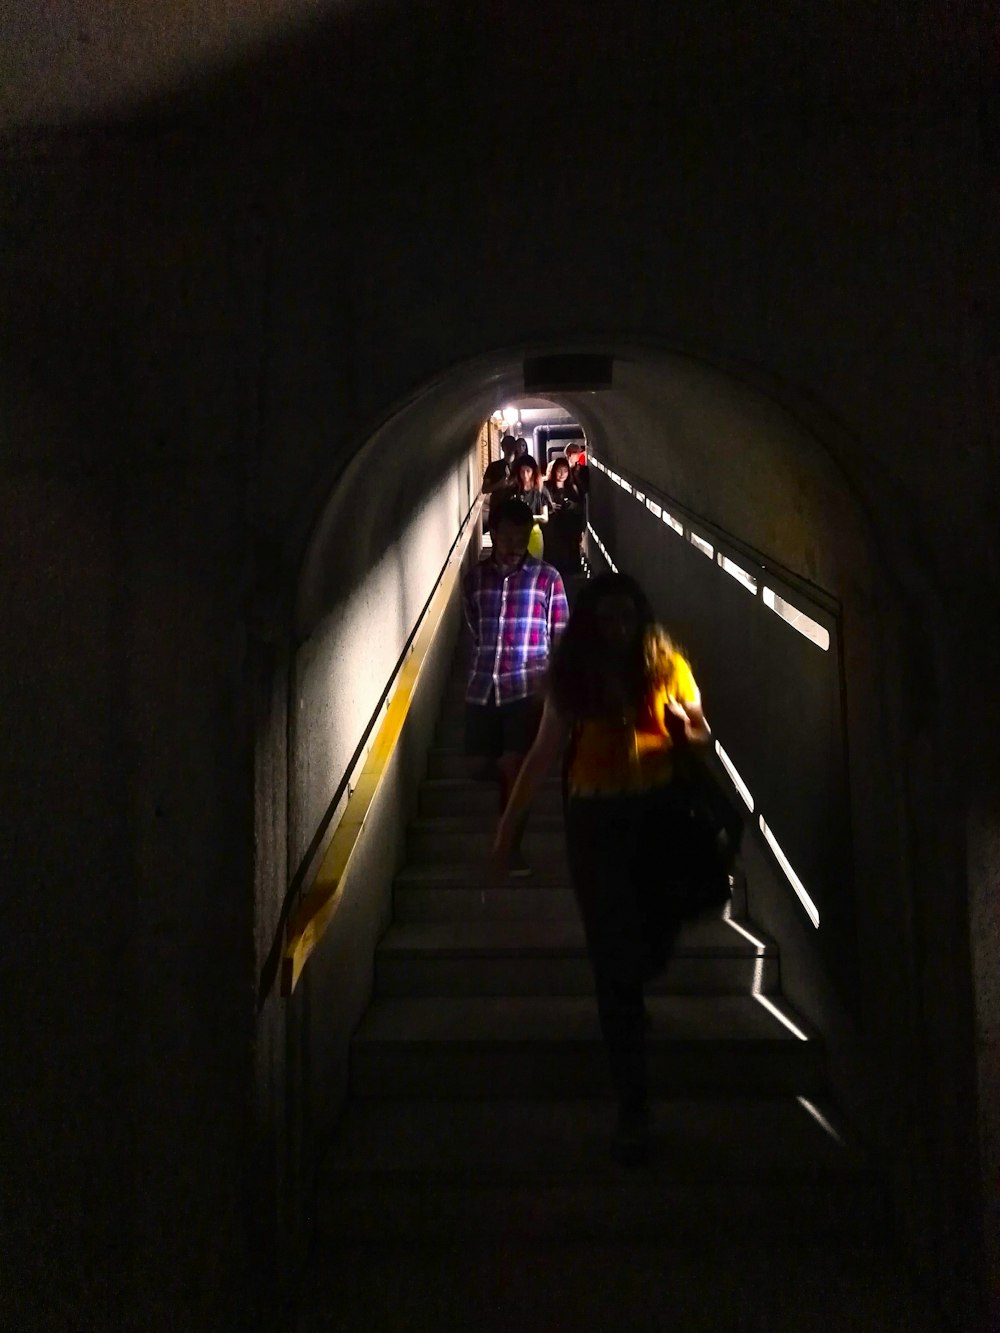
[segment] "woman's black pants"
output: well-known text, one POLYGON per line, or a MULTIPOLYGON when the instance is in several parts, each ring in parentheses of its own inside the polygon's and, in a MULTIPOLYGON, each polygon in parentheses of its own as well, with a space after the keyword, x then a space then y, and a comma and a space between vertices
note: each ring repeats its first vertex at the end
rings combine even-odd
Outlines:
POLYGON ((648 796, 570 797, 565 805, 569 865, 593 971, 599 1017, 613 1082, 622 1109, 627 1112, 642 1109, 647 1097, 643 984, 666 965, 680 926, 670 910, 669 895, 665 882, 636 882, 631 871, 638 824, 648 806, 648 796))

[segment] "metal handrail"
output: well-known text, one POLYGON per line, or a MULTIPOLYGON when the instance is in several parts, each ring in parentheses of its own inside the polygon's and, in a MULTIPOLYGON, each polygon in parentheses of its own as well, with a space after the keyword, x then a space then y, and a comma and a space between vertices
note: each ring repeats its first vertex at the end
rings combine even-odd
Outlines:
POLYGON ((350 877, 353 859, 374 802, 402 732, 425 661, 461 576, 462 566, 482 503, 478 497, 462 524, 448 558, 412 636, 410 648, 397 673, 386 711, 356 785, 351 789, 346 807, 312 882, 291 914, 282 958, 280 991, 283 998, 292 995, 308 960, 332 922, 350 877))

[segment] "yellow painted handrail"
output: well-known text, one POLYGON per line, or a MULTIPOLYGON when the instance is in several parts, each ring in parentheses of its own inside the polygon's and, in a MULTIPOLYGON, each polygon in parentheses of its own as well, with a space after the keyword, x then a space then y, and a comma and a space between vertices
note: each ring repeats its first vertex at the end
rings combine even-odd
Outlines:
POLYGON ((482 502, 477 501, 466 519, 464 538, 461 533, 424 613, 407 658, 399 672, 393 694, 357 784, 350 795, 342 817, 312 883, 291 916, 282 962, 281 995, 287 997, 293 993, 306 963, 332 921, 341 900, 351 869, 352 859, 386 769, 395 751, 422 667, 461 574, 462 564, 482 502))

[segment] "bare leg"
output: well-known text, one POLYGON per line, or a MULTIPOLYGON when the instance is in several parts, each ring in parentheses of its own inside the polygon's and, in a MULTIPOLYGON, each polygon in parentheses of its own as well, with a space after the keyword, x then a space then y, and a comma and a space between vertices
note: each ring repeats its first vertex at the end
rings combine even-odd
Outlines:
MULTIPOLYGON (((499 776, 500 814, 505 810, 525 756, 519 753, 506 752, 496 761, 499 776)), ((511 842, 512 853, 522 873, 526 870, 520 852, 521 842, 530 812, 526 811, 514 833, 511 842)))

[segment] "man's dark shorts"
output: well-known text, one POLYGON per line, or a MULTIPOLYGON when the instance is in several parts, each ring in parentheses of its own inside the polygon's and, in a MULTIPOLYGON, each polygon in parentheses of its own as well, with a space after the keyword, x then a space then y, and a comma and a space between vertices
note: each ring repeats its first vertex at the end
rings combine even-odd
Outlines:
POLYGON ((542 701, 534 695, 499 705, 492 699, 485 705, 466 703, 465 744, 465 755, 497 758, 506 753, 525 755, 533 744, 541 719, 542 701))

